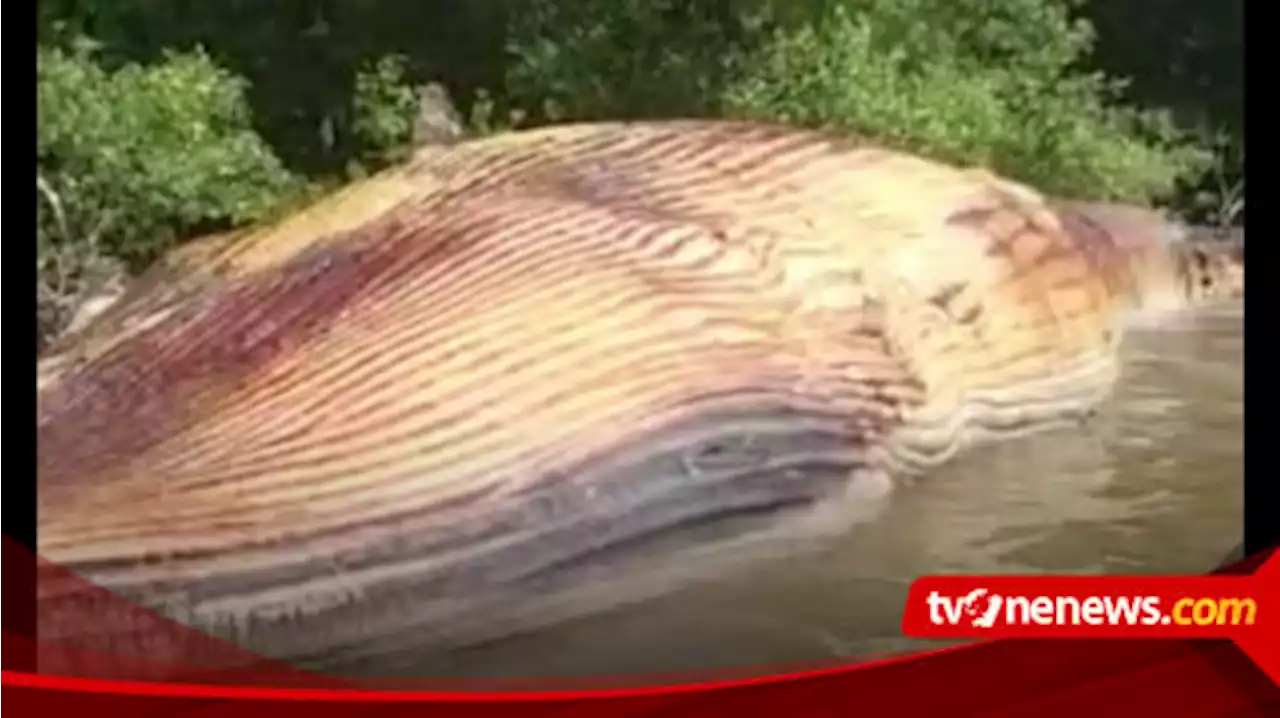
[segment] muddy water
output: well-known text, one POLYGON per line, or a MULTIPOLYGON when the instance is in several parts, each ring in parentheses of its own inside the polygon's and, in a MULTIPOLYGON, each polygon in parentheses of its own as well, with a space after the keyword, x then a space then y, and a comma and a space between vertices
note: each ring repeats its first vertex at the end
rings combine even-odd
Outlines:
POLYGON ((1042 435, 976 452, 935 475, 897 492, 887 507, 870 522, 850 530, 824 552, 755 566, 748 572, 594 618, 581 620, 422 664, 424 675, 477 677, 570 676, 733 668, 769 663, 814 661, 927 646, 902 639, 898 628, 908 583, 916 575, 939 572, 1122 573, 1205 572, 1224 560, 1241 540, 1243 505, 1243 310, 1235 307, 1135 327, 1127 339, 1122 382, 1114 400, 1093 423, 1081 429, 1042 435))

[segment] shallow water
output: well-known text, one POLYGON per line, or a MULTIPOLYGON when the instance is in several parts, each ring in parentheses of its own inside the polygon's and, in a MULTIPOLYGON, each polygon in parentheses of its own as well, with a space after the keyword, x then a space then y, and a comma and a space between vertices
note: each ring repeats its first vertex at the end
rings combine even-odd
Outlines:
POLYGON ((1202 573, 1219 565, 1239 545, 1243 518, 1243 309, 1233 307, 1134 327, 1125 342, 1123 375, 1114 400, 1088 426, 980 449, 934 475, 900 489, 876 518, 847 532, 826 551, 758 565, 738 575, 612 612, 452 655, 420 666, 423 675, 487 677, 574 676, 717 669, 832 659, 929 646, 901 638, 898 628, 908 585, 915 576, 931 573, 1202 573))

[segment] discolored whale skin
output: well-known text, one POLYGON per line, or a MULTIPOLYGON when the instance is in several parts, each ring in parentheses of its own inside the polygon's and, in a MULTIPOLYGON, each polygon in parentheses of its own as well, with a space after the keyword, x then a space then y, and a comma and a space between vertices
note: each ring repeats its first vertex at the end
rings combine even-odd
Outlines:
MULTIPOLYGON (((968 446, 1080 419, 1111 391, 1124 324, 1133 310, 1210 302, 1243 291, 1243 256, 1172 240, 1164 222, 1127 208, 1054 202, 1007 180, 809 131, 734 122, 673 121, 566 126, 425 149, 411 161, 267 227, 210 238, 177 251, 43 367, 38 408, 39 549, 43 557, 146 607, 264 654, 326 668, 485 637, 550 618, 529 606, 557 590, 557 605, 604 606, 590 586, 621 581, 629 569, 609 558, 681 528, 750 518, 744 536, 848 505, 851 485, 925 472, 968 446)), ((82 589, 52 572, 41 580, 41 635, 108 648, 136 639, 67 618, 82 589)), ((707 550, 724 536, 688 540, 707 550)))

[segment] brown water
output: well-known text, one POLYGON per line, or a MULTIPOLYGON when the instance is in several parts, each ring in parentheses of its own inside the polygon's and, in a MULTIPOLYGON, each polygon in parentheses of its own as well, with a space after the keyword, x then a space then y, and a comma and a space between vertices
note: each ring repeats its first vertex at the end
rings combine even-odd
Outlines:
POLYGON ((824 552, 761 564, 736 575, 589 619, 581 620, 423 663, 422 675, 504 677, 596 675, 714 669, 831 659, 929 646, 901 638, 898 625, 911 578, 927 573, 1129 573, 1206 572, 1221 563, 1240 543, 1243 517, 1243 308, 1232 307, 1134 327, 1126 340, 1123 375, 1114 400, 1090 425, 978 450, 935 475, 898 490, 884 510, 872 520, 849 531, 824 552))

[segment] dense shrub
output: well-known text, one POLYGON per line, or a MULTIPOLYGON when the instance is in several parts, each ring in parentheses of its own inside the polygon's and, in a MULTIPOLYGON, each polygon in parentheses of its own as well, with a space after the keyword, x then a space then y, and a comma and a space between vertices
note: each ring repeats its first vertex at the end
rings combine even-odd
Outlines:
POLYGON ((109 73, 97 65, 87 47, 69 51, 45 48, 37 50, 37 242, 38 298, 43 333, 57 331, 84 292, 119 269, 141 267, 182 236, 257 219, 300 186, 253 131, 241 81, 217 67, 202 53, 169 56, 164 62, 146 67, 131 64, 109 73))
POLYGON ((1201 173, 1210 156, 1177 134, 1166 114, 1140 111, 1119 104, 1121 84, 1087 69, 1094 40, 1091 25, 1072 14, 1078 4, 1069 0, 856 0, 773 3, 751 0, 675 2, 671 0, 529 0, 512 20, 511 62, 505 99, 539 121, 665 116, 728 115, 836 128, 944 160, 985 165, 1056 194, 1145 202, 1167 198, 1179 177, 1201 173))
POLYGON ((506 72, 504 94, 507 101, 535 121, 579 120, 710 115, 718 111, 721 90, 741 71, 743 58, 764 39, 763 30, 772 18, 770 4, 762 0, 525 0, 516 4, 508 25, 508 49, 512 59, 506 72))
POLYGON ((1047 191, 1069 195, 1143 202, 1169 193, 1178 175, 1200 168, 1208 154, 1179 140, 1164 116, 1112 105, 1116 84, 1077 68, 1092 43, 1089 25, 1071 20, 1066 3, 1043 0, 855 0, 834 8, 820 21, 778 33, 725 96, 730 114, 837 128, 945 160, 985 165, 1047 191))
POLYGON ((388 55, 363 67, 357 74, 353 96, 353 132, 359 140, 361 151, 357 159, 363 171, 400 158, 412 139, 414 117, 417 105, 414 89, 407 78, 404 58, 397 55, 388 55))

